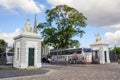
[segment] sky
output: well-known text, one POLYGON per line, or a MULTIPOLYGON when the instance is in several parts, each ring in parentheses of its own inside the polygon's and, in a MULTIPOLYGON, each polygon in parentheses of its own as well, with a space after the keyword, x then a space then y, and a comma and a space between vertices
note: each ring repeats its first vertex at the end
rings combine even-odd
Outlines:
POLYGON ((14 41, 13 38, 15 36, 21 33, 23 27, 26 20, 29 19, 30 19, 30 23, 32 28, 34 24, 34 17, 36 13, 37 15, 37 24, 41 23, 45 21, 46 17, 45 11, 48 9, 54 8, 56 6, 61 4, 65 4, 76 9, 82 13, 87 17, 87 24, 86 28, 82 29, 86 32, 85 33, 82 38, 81 38, 77 36, 73 38, 76 39, 80 41, 81 47, 89 47, 89 45, 95 41, 95 36, 98 32, 102 38, 103 41, 107 43, 111 46, 118 45, 119 47, 120 43, 120 9, 119 11, 120 5, 120 0, 0 0, 0 39, 4 39, 10 45, 12 45, 14 41))

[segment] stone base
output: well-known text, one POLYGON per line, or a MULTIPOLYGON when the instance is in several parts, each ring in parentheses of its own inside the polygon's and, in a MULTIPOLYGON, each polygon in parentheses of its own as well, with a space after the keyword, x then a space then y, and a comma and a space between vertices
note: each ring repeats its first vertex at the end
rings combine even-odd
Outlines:
POLYGON ((30 66, 26 68, 28 70, 37 69, 39 68, 34 66, 30 66))

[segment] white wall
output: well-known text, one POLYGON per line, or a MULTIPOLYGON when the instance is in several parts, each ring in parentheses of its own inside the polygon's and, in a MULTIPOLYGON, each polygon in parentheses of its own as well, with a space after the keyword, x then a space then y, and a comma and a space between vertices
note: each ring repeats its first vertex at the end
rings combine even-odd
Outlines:
POLYGON ((98 50, 99 57, 100 61, 100 63, 105 64, 103 63, 110 63, 109 52, 109 50, 108 45, 102 44, 98 44, 96 45, 91 45, 91 49, 94 50, 98 50), (106 51, 107 61, 108 62, 105 62, 105 56, 104 51, 106 51))
POLYGON ((15 41, 15 46, 14 50, 15 50, 14 54, 13 63, 13 67, 19 68, 20 66, 20 50, 21 40, 20 39, 15 41), (19 55, 18 55, 17 51, 17 48, 19 48, 19 55), (18 60, 17 57, 18 56, 19 56, 18 60))
POLYGON ((41 66, 41 40, 40 39, 26 38, 21 38, 16 40, 15 41, 15 48, 14 61, 13 66, 16 68, 25 69, 23 68, 28 68, 29 67, 28 64, 28 60, 29 50, 28 52, 29 48, 34 48, 35 52, 34 53, 34 67, 36 68, 40 68, 41 66), (20 48, 19 58, 17 61, 17 48, 20 48))

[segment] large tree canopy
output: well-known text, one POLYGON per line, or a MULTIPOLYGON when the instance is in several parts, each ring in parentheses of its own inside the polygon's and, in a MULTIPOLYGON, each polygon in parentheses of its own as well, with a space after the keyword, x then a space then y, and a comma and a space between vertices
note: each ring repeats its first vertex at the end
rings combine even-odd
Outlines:
POLYGON ((0 53, 5 52, 6 46, 7 46, 7 42, 6 42, 2 39, 0 39, 0 53))
POLYGON ((67 48, 71 46, 71 45, 79 44, 79 41, 71 39, 75 36, 77 36, 82 37, 83 33, 85 33, 81 28, 85 27, 86 25, 86 20, 87 18, 81 13, 75 9, 70 7, 66 5, 60 5, 58 6, 57 6, 54 8, 50 10, 47 10, 46 13, 47 15, 46 22, 42 23, 41 22, 38 26, 38 28, 41 32, 44 39, 44 43, 47 44, 53 45, 53 47, 58 48, 56 47, 63 48, 67 48), (74 44, 73 43, 74 41, 74 44))

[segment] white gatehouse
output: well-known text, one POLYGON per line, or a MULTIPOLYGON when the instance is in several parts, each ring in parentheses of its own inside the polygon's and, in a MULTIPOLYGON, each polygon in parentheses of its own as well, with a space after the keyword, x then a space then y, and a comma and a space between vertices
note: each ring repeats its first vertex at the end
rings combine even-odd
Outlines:
POLYGON ((92 56, 94 62, 95 60, 102 64, 106 63, 110 63, 109 50, 109 45, 107 43, 103 42, 99 34, 99 32, 96 36, 96 39, 94 43, 90 44, 90 46, 93 51, 92 56))
POLYGON ((41 38, 37 33, 36 26, 34 26, 34 30, 31 29, 33 28, 31 28, 29 20, 28 19, 25 23, 25 24, 23 28, 22 33, 15 37, 14 38, 15 42, 14 44, 15 48, 14 59, 13 63, 13 67, 21 69, 29 68, 31 67, 36 68, 40 68, 41 66, 41 38))

